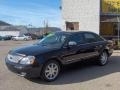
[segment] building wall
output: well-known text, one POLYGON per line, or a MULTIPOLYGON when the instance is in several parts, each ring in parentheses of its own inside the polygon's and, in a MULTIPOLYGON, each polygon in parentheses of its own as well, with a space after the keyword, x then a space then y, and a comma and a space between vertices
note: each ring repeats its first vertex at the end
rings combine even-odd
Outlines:
POLYGON ((28 33, 27 27, 23 26, 0 26, 0 36, 10 35, 17 36, 22 35, 28 33))
POLYGON ((100 0, 62 0, 62 14, 63 20, 62 22, 63 30, 66 30, 66 27, 65 23, 68 22, 79 22, 79 30, 84 31, 92 31, 99 34, 99 30, 100 14, 100 0))
POLYGON ((19 36, 20 32, 18 31, 0 31, 0 36, 10 35, 15 36, 19 36))
POLYGON ((100 34, 103 36, 110 36, 114 35, 114 23, 110 23, 106 22, 108 23, 101 23, 101 27, 100 34))

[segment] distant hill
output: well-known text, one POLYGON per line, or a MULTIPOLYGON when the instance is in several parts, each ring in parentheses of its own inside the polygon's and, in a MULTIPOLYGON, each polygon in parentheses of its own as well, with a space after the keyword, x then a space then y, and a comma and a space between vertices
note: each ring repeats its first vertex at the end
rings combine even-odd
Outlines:
POLYGON ((0 26, 10 26, 12 25, 3 21, 0 21, 0 26))
MULTIPOLYGON (((37 36, 42 35, 44 34, 44 32, 45 28, 41 27, 42 28, 28 28, 28 32, 34 34, 39 35, 37 36)), ((54 32, 61 31, 61 29, 57 27, 48 27, 46 32, 54 32)))
MULTIPOLYGON (((48 29, 47 27, 48 31, 56 32, 57 31, 61 31, 61 29, 57 27, 48 27, 48 29)), ((41 31, 45 29, 46 28, 40 27, 42 28, 28 28, 29 31, 41 31)))

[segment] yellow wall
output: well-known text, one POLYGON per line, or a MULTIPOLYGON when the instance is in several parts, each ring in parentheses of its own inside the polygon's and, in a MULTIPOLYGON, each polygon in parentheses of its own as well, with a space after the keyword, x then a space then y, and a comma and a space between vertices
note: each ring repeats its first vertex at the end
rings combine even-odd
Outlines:
POLYGON ((102 21, 100 29, 100 34, 103 35, 113 35, 114 31, 113 33, 113 23, 103 23, 102 21))
POLYGON ((115 14, 120 14, 120 0, 102 0, 102 13, 106 13, 115 14))

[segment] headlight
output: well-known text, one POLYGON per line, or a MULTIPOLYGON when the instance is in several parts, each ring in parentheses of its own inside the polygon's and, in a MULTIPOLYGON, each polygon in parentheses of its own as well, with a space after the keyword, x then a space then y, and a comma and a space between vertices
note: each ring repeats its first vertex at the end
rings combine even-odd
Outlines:
POLYGON ((21 61, 20 59, 20 64, 28 64, 26 65, 33 64, 35 61, 35 57, 33 56, 26 56, 28 57, 24 57, 21 61))
POLYGON ((24 58, 21 56, 13 55, 9 54, 8 53, 7 58, 10 62, 17 63, 19 63, 20 60, 24 58))

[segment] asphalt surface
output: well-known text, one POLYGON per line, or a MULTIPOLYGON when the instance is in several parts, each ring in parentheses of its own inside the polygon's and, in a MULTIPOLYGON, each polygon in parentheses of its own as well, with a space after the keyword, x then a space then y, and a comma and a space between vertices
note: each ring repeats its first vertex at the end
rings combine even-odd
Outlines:
POLYGON ((0 90, 120 90, 120 53, 114 53, 109 59, 109 63, 105 66, 98 66, 91 62, 87 62, 74 64, 68 66, 64 68, 59 77, 56 81, 52 82, 45 82, 40 79, 41 78, 33 79, 26 79, 15 74, 9 71, 6 66, 4 61, 6 54, 7 56, 8 51, 12 49, 13 48, 20 47, 25 45, 34 43, 36 41, 0 41, 0 90))

